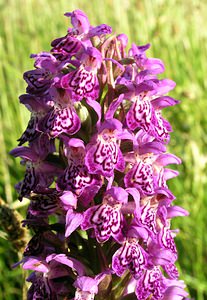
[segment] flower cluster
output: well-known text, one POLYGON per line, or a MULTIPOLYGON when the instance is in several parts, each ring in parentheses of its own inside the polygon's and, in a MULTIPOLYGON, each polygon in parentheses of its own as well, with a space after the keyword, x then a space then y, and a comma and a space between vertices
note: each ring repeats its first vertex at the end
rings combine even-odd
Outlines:
POLYGON ((20 96, 20 101, 32 113, 27 128, 19 139, 19 146, 10 152, 16 157, 21 157, 22 163, 27 167, 23 181, 16 185, 20 200, 26 197, 30 202, 24 226, 28 226, 33 235, 24 252, 22 261, 23 269, 34 270, 27 280, 32 283, 28 293, 28 299, 127 299, 152 300, 183 299, 187 296, 184 283, 178 279, 178 271, 175 265, 177 258, 177 252, 174 240, 177 231, 170 228, 171 219, 177 216, 184 216, 188 214, 183 208, 171 205, 175 198, 169 189, 167 183, 168 179, 178 176, 178 172, 165 167, 171 164, 179 164, 181 159, 165 151, 170 138, 171 126, 162 116, 162 109, 175 105, 179 102, 166 94, 176 86, 171 79, 159 79, 159 75, 164 71, 164 64, 160 59, 147 57, 146 52, 151 45, 138 46, 134 44, 129 48, 126 34, 113 34, 110 26, 103 24, 95 27, 91 26, 86 15, 79 10, 64 14, 71 19, 72 28, 69 28, 66 35, 53 41, 50 52, 43 52, 30 55, 34 60, 34 69, 24 73, 24 78, 27 84, 26 94, 20 96))

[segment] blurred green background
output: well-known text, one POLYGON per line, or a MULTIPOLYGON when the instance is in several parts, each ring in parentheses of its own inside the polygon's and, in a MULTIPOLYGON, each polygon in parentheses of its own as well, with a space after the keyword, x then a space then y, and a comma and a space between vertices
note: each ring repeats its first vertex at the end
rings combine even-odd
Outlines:
MULTIPOLYGON (((166 110, 165 115, 172 124, 174 130, 168 150, 182 158, 183 164, 177 168, 180 172, 180 176, 170 182, 170 187, 177 198, 174 204, 182 206, 190 212, 190 216, 186 218, 178 218, 173 223, 173 228, 180 228, 180 232, 176 239, 179 255, 178 267, 181 274, 181 279, 185 280, 192 298, 199 300, 207 299, 207 237, 206 233, 207 223, 207 182, 206 178, 207 150, 207 101, 205 93, 207 86, 207 1, 179 0, 107 0, 92 1, 76 0, 72 1, 64 0, 0 0, 0 165, 0 195, 11 207, 18 207, 17 196, 13 187, 23 176, 24 170, 19 164, 19 160, 9 156, 8 152, 17 145, 17 140, 25 128, 29 118, 29 112, 18 102, 18 96, 25 92, 25 84, 22 78, 22 72, 33 68, 33 61, 28 58, 30 54, 49 50, 51 39, 65 35, 70 20, 63 16, 64 13, 78 8, 86 12, 92 25, 96 25, 104 23, 111 25, 116 33, 126 33, 129 37, 129 41, 140 45, 150 42, 152 46, 148 56, 161 58, 166 66, 166 71, 163 76, 172 79, 177 83, 177 87, 170 95, 182 101, 180 105, 166 110)), ((12 245, 6 240, 7 236, 0 227, 0 299, 22 299, 22 275, 20 267, 11 271, 11 265, 19 259, 12 245)))

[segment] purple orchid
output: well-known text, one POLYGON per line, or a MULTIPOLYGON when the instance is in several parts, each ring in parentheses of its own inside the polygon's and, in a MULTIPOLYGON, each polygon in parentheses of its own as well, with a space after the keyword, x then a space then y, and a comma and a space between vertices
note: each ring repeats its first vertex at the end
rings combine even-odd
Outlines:
POLYGON ((167 93, 171 88, 171 81, 169 84, 169 89, 161 90, 163 83, 162 81, 156 81, 150 80, 145 82, 150 84, 146 89, 144 83, 139 83, 135 88, 133 87, 135 95, 130 97, 132 104, 126 116, 126 120, 128 128, 133 131, 139 128, 143 129, 150 135, 154 137, 159 141, 167 143, 169 142, 169 134, 172 130, 170 125, 162 116, 160 110, 166 107, 175 105, 179 102, 167 96, 160 97, 160 92, 167 93))
POLYGON ((152 270, 146 271, 143 274, 140 278, 137 283, 136 290, 136 295, 138 299, 148 300, 150 296, 150 299, 156 300, 163 299, 167 300, 174 299, 182 299, 187 296, 187 292, 185 291, 184 290, 185 286, 182 281, 172 280, 172 281, 165 278, 162 273, 158 267, 154 267, 152 270))
POLYGON ((138 279, 147 265, 147 254, 144 250, 139 244, 139 243, 138 239, 134 238, 128 238, 124 243, 122 247, 115 252, 112 259, 112 267, 115 272, 118 276, 122 276, 128 268, 130 272, 135 279, 138 279))
POLYGON ((24 73, 24 78, 27 84, 26 94, 20 96, 20 102, 32 113, 27 127, 19 140, 19 147, 12 150, 11 154, 22 159, 22 163, 26 168, 24 179, 17 186, 20 201, 26 196, 30 201, 23 225, 32 230, 33 234, 23 254, 23 258, 17 265, 22 264, 23 269, 33 271, 26 281, 31 283, 27 296, 29 300, 58 299, 84 300, 101 299, 176 300, 187 299, 184 282, 178 280, 179 275, 176 265, 178 254, 174 240, 179 230, 171 230, 171 219, 178 216, 185 216, 189 213, 182 208, 173 204, 175 197, 168 188, 167 181, 178 175, 177 171, 166 167, 171 164, 180 164, 181 160, 173 154, 167 153, 166 146, 170 140, 171 124, 162 117, 162 110, 174 106, 180 102, 167 95, 176 85, 171 79, 159 79, 165 68, 162 61, 157 58, 148 58, 146 53, 151 44, 140 46, 134 44, 128 48, 128 37, 124 34, 113 34, 110 26, 103 24, 96 26, 91 25, 86 14, 79 9, 65 14, 71 21, 72 26, 63 37, 53 40, 50 51, 30 55, 34 60, 34 69, 24 73))
POLYGON ((45 116, 40 122, 38 127, 39 131, 47 133, 51 138, 56 137, 62 133, 66 133, 72 135, 76 133, 80 129, 81 123, 80 125, 80 120, 72 103, 71 96, 69 92, 64 91, 53 88, 50 92, 51 98, 54 102, 54 106, 52 108, 45 116))
POLYGON ((55 293, 58 297, 62 297, 67 294, 68 295, 71 293, 72 287, 66 285, 67 283, 67 279, 72 274, 73 270, 77 272, 79 276, 83 276, 85 271, 84 266, 76 260, 68 257, 64 254, 52 254, 47 256, 45 260, 41 260, 37 258, 29 257, 23 260, 23 268, 26 269, 33 270, 36 272, 31 274, 27 280, 33 283, 28 293, 28 299, 58 299, 54 297, 55 293), (38 296, 43 298, 34 298, 38 296), (41 275, 42 272, 45 275, 41 275))
POLYGON ((86 152, 85 163, 88 168, 89 172, 93 174, 100 174, 107 177, 111 177, 114 173, 114 169, 121 171, 123 171, 125 167, 124 159, 119 147, 119 141, 118 134, 122 133, 122 124, 118 120, 114 119, 110 119, 105 121, 100 127, 97 134, 93 136, 91 141, 86 148, 86 152))
POLYGON ((137 67, 142 71, 147 70, 149 73, 154 74, 158 74, 164 72, 165 69, 164 66, 163 62, 159 59, 151 58, 147 58, 146 55, 145 51, 149 49, 150 48, 150 44, 147 44, 142 46, 138 46, 134 44, 132 44, 132 46, 129 51, 129 56, 130 56, 134 57, 137 67))
POLYGON ((181 160, 173 154, 162 153, 166 150, 162 143, 158 142, 152 137, 143 131, 145 130, 140 130, 133 141, 134 145, 134 151, 127 154, 126 159, 128 162, 128 168, 129 170, 124 177, 125 187, 136 187, 142 195, 153 195, 156 191, 156 190, 167 186, 166 181, 178 175, 178 172, 174 170, 163 168, 168 164, 180 164, 181 160))
POLYGON ((122 205, 127 203, 128 197, 128 193, 123 189, 119 187, 113 187, 107 191, 104 196, 101 205, 94 206, 85 211, 84 215, 84 219, 81 227, 84 231, 90 228, 94 228, 96 237, 99 242, 102 243, 108 240, 112 236, 115 240, 119 242, 123 239, 122 228, 123 230, 124 220, 123 216, 121 212, 122 205))
POLYGON ((53 48, 51 49, 51 53, 52 53, 54 57, 60 61, 66 61, 70 60, 73 56, 79 56, 77 55, 83 51, 84 51, 82 43, 78 39, 74 37, 69 34, 66 35, 66 36, 57 39, 52 42, 51 45, 53 48))
POLYGON ((55 213, 61 208, 60 199, 56 190, 52 189, 44 189, 44 191, 40 191, 37 193, 33 193, 30 197, 31 202, 30 203, 28 209, 29 213, 35 216, 46 216, 51 215, 55 213))
POLYGON ((19 142, 19 146, 20 146, 26 142, 31 142, 35 139, 41 134, 38 130, 38 125, 43 117, 45 116, 51 107, 52 103, 50 103, 48 97, 46 96, 41 98, 39 97, 34 96, 34 95, 25 94, 20 96, 20 103, 24 104, 26 107, 31 113, 31 117, 29 121, 28 125, 26 129, 22 135, 18 140, 19 142))
POLYGON ((99 97, 99 84, 97 76, 97 71, 100 67, 102 62, 102 57, 100 52, 96 48, 92 47, 88 47, 83 53, 80 58, 80 67, 75 70, 70 72, 61 78, 61 87, 70 91, 74 100, 79 101, 83 99, 83 98, 95 100, 99 97))
POLYGON ((37 69, 25 72, 23 77, 28 85, 26 90, 28 94, 39 95, 47 95, 51 87, 55 84, 57 75, 60 69, 61 69, 61 65, 52 54, 45 52, 43 52, 39 54, 32 54, 31 57, 35 59, 34 67, 37 69))
POLYGON ((106 270, 106 271, 99 274, 94 277, 96 278, 92 278, 88 276, 79 276, 73 284, 76 289, 75 297, 74 300, 93 300, 96 294, 98 294, 98 286, 105 277, 111 273, 110 270, 106 270))
POLYGON ((112 31, 111 27, 105 24, 102 24, 98 26, 94 27, 90 25, 87 15, 82 11, 80 10, 75 10, 75 11, 67 13, 64 15, 71 18, 71 23, 73 26, 73 28, 69 28, 68 31, 69 35, 74 36, 78 39, 82 41, 82 42, 85 46, 89 46, 92 45, 90 38, 94 37, 95 36, 104 36, 102 35, 110 34, 112 31))
POLYGON ((39 188, 49 187, 53 181, 55 175, 59 173, 59 167, 45 160, 48 154, 52 151, 54 151, 54 147, 45 135, 41 135, 38 139, 35 144, 32 144, 30 148, 21 146, 14 149, 9 153, 16 157, 20 157, 24 160, 21 162, 26 163, 26 171, 25 176, 23 181, 16 186, 18 190, 20 199, 22 199, 22 197, 29 196, 31 191, 38 191, 39 188))
POLYGON ((84 144, 82 140, 73 138, 68 140, 69 139, 64 138, 65 148, 65 153, 68 163, 67 167, 62 175, 58 178, 57 183, 57 187, 56 185, 57 190, 72 191, 76 195, 77 195, 81 202, 86 205, 92 200, 100 188, 102 184, 101 179, 99 175, 90 174, 84 162, 85 154, 85 148, 84 144))

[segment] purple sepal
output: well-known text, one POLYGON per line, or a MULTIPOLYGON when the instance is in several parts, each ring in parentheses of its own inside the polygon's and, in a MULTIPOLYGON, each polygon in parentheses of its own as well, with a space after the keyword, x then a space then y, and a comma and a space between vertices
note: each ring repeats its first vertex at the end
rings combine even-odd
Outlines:
POLYGON ((129 130, 125 128, 122 132, 118 132, 117 134, 117 138, 121 140, 127 140, 131 141, 129 140, 133 141, 134 140, 134 136, 133 135, 129 130))
POLYGON ((60 197, 59 197, 63 206, 65 210, 67 210, 71 208, 72 208, 76 209, 77 203, 77 199, 76 195, 75 195, 70 191, 64 191, 60 197))
POLYGON ((149 44, 142 46, 137 46, 134 44, 132 44, 132 48, 129 51, 129 55, 133 56, 139 69, 142 70, 147 70, 149 74, 153 74, 154 75, 162 73, 165 70, 163 62, 159 59, 153 58, 147 58, 145 52, 150 46, 150 44, 149 44))
POLYGON ((117 98, 119 99, 115 100, 110 104, 108 109, 106 113, 105 114, 105 120, 110 119, 112 119, 114 117, 114 113, 115 113, 118 107, 122 102, 124 98, 124 94, 122 94, 117 98))
POLYGON ((106 137, 104 136, 103 138, 107 138, 107 133, 106 133, 102 131, 106 130, 113 131, 115 131, 115 133, 119 133, 122 132, 122 127, 123 127, 122 123, 118 120, 114 118, 113 119, 109 119, 104 121, 101 125, 99 129, 99 134, 103 132, 103 133, 104 134, 106 134, 106 137))
POLYGON ((134 83, 131 87, 129 84, 128 88, 130 92, 131 89, 131 96, 134 97, 134 96, 137 97, 139 96, 141 101, 141 99, 143 100, 146 95, 153 93, 155 93, 156 88, 156 84, 152 80, 144 81, 140 81, 138 80, 139 78, 137 76, 136 81, 137 79, 137 84, 135 86, 134 83))
POLYGON ((115 81, 116 86, 119 87, 117 86, 122 86, 124 89, 125 90, 127 86, 127 90, 129 91, 133 90, 134 92, 134 83, 132 82, 132 78, 133 70, 132 66, 128 65, 125 68, 125 70, 123 74, 122 75, 117 77, 115 81))
POLYGON ((66 136, 62 136, 62 140, 63 140, 65 146, 65 150, 64 151, 66 156, 68 156, 68 159, 71 155, 71 152, 73 148, 75 154, 77 155, 77 159, 79 160, 84 154, 85 148, 84 143, 81 139, 75 138, 70 138, 66 136))
POLYGON ((86 70, 90 71, 94 71, 96 74, 97 70, 101 67, 102 61, 102 54, 97 48, 93 47, 87 47, 83 53, 82 54, 80 60, 86 70))
POLYGON ((127 187, 126 192, 129 194, 133 197, 135 204, 135 209, 133 213, 137 215, 137 217, 140 213, 140 195, 139 191, 135 188, 128 188, 127 187))
MULTIPOLYGON (((73 285, 74 285, 74 287, 79 289, 80 290, 84 292, 88 292, 93 294, 97 294, 98 292, 98 282, 94 279, 90 277, 86 276, 82 276, 77 278, 73 285)), ((74 299, 78 299, 80 298, 76 298, 74 299)))
POLYGON ((155 162, 157 162, 155 163, 161 166, 165 166, 169 164, 181 164, 181 159, 174 155, 172 154, 167 153, 159 155, 155 162))
POLYGON ((26 142, 31 142, 35 140, 40 136, 40 132, 38 132, 38 125, 40 121, 43 117, 48 111, 52 105, 53 105, 51 100, 49 105, 48 101, 48 97, 42 98, 44 99, 31 95, 24 94, 19 97, 20 101, 20 103, 24 104, 31 113, 31 116, 28 124, 26 129, 22 135, 18 140, 19 142, 19 146, 20 146, 26 142))
POLYGON ((166 148, 162 143, 154 141, 155 142, 150 142, 139 146, 139 150, 138 151, 140 155, 142 155, 148 153, 159 154, 166 151, 166 148))
POLYGON ((98 117, 98 119, 96 123, 96 127, 99 128, 101 119, 101 104, 100 106, 99 102, 92 100, 89 98, 87 98, 86 101, 87 104, 93 108, 96 113, 98 117))
POLYGON ((117 35, 117 39, 121 44, 123 47, 123 48, 127 48, 126 47, 128 43, 128 36, 126 34, 122 33, 122 34, 117 35))
POLYGON ((68 210, 66 216, 66 224, 65 237, 67 237, 71 235, 71 233, 75 231, 81 224, 83 220, 83 214, 74 212, 73 210, 68 210))
POLYGON ((47 273, 49 271, 49 267, 47 263, 44 260, 37 257, 35 257, 29 256, 31 257, 26 257, 22 260, 23 266, 21 267, 25 270, 32 270, 40 272, 47 273))
POLYGON ((154 74, 154 75, 162 73, 166 70, 165 69, 163 62, 159 59, 155 58, 147 58, 142 67, 142 69, 146 69, 150 74, 154 74))
POLYGON ((149 237, 149 234, 147 230, 141 226, 139 226, 134 222, 132 220, 132 222, 128 230, 127 235, 130 238, 135 238, 140 239, 140 238, 144 240, 142 241, 147 241, 149 237))
POLYGON ((51 102, 50 104, 51 99, 47 96, 39 97, 32 95, 26 94, 24 94, 19 97, 20 103, 25 105, 25 106, 29 111, 34 113, 34 112, 42 114, 45 112, 47 112, 52 104, 51 102))
POLYGON ((122 204, 126 204, 128 200, 128 193, 131 193, 138 202, 139 200, 139 193, 133 189, 124 190, 123 188, 119 187, 112 187, 112 188, 106 191, 104 195, 104 200, 103 200, 104 202, 106 198, 107 200, 107 202, 112 205, 118 203, 122 204))
POLYGON ((50 262, 58 262, 58 263, 66 265, 72 269, 76 270, 79 276, 83 276, 85 273, 85 268, 83 264, 77 260, 73 258, 69 257, 64 254, 52 254, 48 256, 47 255, 46 262, 50 264, 52 263, 50 262))
POLYGON ((140 62, 144 59, 146 58, 146 56, 145 51, 149 49, 151 45, 149 43, 145 45, 139 46, 135 45, 137 44, 132 43, 132 47, 129 50, 129 56, 133 56, 134 57, 138 60, 139 58, 140 62))
POLYGON ((181 207, 177 206, 170 206, 172 207, 168 207, 167 210, 167 217, 171 219, 172 218, 179 216, 188 216, 189 214, 190 213, 181 207))
POLYGON ((44 69, 50 71, 51 73, 55 73, 57 71, 57 67, 58 63, 56 59, 51 53, 47 52, 40 52, 42 53, 35 54, 31 54, 30 57, 35 59, 34 67, 38 69, 44 69))
POLYGON ((164 168, 164 172, 163 177, 164 181, 166 181, 179 175, 179 172, 178 171, 166 168, 164 168))
POLYGON ((91 38, 95 36, 100 36, 104 35, 113 33, 112 32, 112 28, 108 25, 106 24, 103 24, 99 25, 95 27, 91 27, 89 32, 87 36, 87 38, 91 38))
POLYGON ((176 100, 171 97, 167 96, 162 96, 164 97, 159 97, 152 100, 151 99, 152 106, 153 104, 154 109, 158 109, 159 110, 167 107, 176 105, 180 103, 180 101, 176 100))
POLYGON ((156 193, 158 196, 159 202, 162 203, 162 204, 167 206, 172 203, 173 200, 175 200, 175 197, 170 190, 166 187, 158 187, 160 188, 156 189, 156 193))
POLYGON ((31 165, 27 163, 27 167, 24 179, 21 185, 20 192, 19 190, 20 198, 21 198, 25 196, 29 196, 30 192, 33 191, 35 192, 39 190, 39 188, 45 188, 50 186, 54 179, 55 173, 58 174, 58 171, 56 167, 49 164, 43 163, 39 165, 39 169, 36 165, 31 165))
POLYGON ((15 157, 21 157, 23 159, 28 160, 34 162, 38 160, 39 158, 38 153, 35 153, 33 150, 33 149, 26 147, 22 146, 18 146, 20 147, 17 147, 10 151, 10 154, 15 157))
POLYGON ((73 285, 76 289, 75 297, 74 300, 90 300, 94 299, 95 295, 98 294, 98 286, 100 282, 104 279, 106 275, 108 275, 112 273, 111 270, 107 270, 97 275, 93 278, 88 276, 78 276, 76 280, 73 285))
POLYGON ((167 93, 171 90, 176 86, 176 83, 173 81, 169 79, 164 79, 160 80, 154 80, 154 81, 156 85, 156 92, 155 92, 157 96, 161 96, 167 93))
POLYGON ((161 142, 156 141, 155 138, 150 135, 145 131, 142 129, 140 129, 136 134, 134 140, 133 139, 134 147, 134 151, 141 155, 148 153, 159 154, 167 151, 165 145, 161 142))
MULTIPOLYGON (((133 296, 136 297, 134 293, 135 292, 136 284, 137 281, 132 277, 125 286, 123 294, 123 297, 127 296, 129 297, 129 295, 133 297, 133 296)), ((127 298, 133 300, 136 298, 133 299, 133 298, 127 298)), ((124 297, 123 300, 125 299, 124 297)))
POLYGON ((29 146, 30 146, 33 151, 38 154, 39 158, 39 160, 44 160, 48 155, 49 154, 55 152, 56 150, 54 142, 54 140, 49 139, 47 135, 42 133, 36 140, 31 142, 29 146))
POLYGON ((174 280, 168 281, 168 286, 169 286, 166 290, 164 294, 163 300, 181 300, 188 296, 188 293, 184 290, 185 286, 184 282, 182 281, 174 280))
POLYGON ((160 246, 160 244, 158 244, 152 240, 148 243, 148 250, 151 263, 152 264, 158 266, 163 266, 167 265, 171 263, 175 263, 175 262, 177 258, 177 254, 173 253, 172 252, 170 249, 167 249, 160 246))
MULTIPOLYGON (((141 129, 136 133, 134 141, 134 147, 135 145, 137 149, 138 147, 138 149, 143 147, 144 144, 145 146, 145 144, 153 142, 155 139, 154 137, 150 136, 147 132, 142 129, 141 129)), ((164 149, 164 150, 160 152, 164 152, 166 151, 166 147, 164 146, 163 145, 164 149)))
POLYGON ((98 192, 99 191, 101 186, 102 186, 102 182, 100 179, 97 184, 90 185, 85 187, 82 192, 78 197, 79 202, 80 202, 83 207, 88 207, 93 200, 95 196, 98 192))
POLYGON ((74 12, 64 14, 68 17, 71 17, 71 22, 73 26, 73 29, 69 28, 68 31, 68 35, 74 36, 78 39, 82 41, 81 42, 86 48, 87 50, 87 47, 91 47, 92 45, 90 38, 96 37, 100 37, 101 39, 104 35, 112 33, 112 31, 111 27, 105 24, 102 24, 98 26, 94 27, 90 26, 90 24, 87 17, 83 12, 79 10, 75 10, 74 12))

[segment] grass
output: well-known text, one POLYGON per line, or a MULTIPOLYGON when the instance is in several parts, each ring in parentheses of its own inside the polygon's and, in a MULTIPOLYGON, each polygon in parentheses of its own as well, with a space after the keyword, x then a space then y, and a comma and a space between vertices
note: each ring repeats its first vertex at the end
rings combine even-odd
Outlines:
MULTIPOLYGON (((19 160, 15 160, 8 155, 9 151, 17 145, 16 141, 26 126, 29 116, 25 108, 18 103, 18 96, 25 91, 25 84, 22 79, 22 72, 32 68, 32 62, 29 58, 30 53, 37 53, 43 50, 49 50, 50 41, 56 37, 64 35, 69 24, 69 19, 63 17, 63 13, 78 8, 84 10, 88 15, 92 25, 106 23, 112 26, 115 32, 120 33, 125 32, 129 37, 129 41, 141 44, 150 42, 152 46, 148 56, 161 58, 167 67, 164 76, 175 80, 178 86, 170 95, 182 101, 180 105, 172 109, 168 109, 165 114, 172 124, 174 131, 170 145, 169 150, 182 158, 183 164, 179 166, 180 176, 169 183, 173 192, 177 197, 176 204, 181 205, 190 212, 190 216, 173 222, 174 228, 180 228, 180 232, 177 238, 177 243, 179 254, 179 267, 182 279, 186 281, 192 298, 199 300, 207 299, 207 271, 205 267, 207 260, 207 236, 205 232, 207 224, 206 212, 207 200, 205 196, 207 189, 207 174, 206 170, 207 158, 206 150, 207 142, 207 103, 205 93, 207 82, 205 74, 207 67, 207 33, 204 29, 207 25, 207 5, 204 1, 154 0, 118 0, 87 1, 45 0, 0 0, 0 79, 1 85, 0 98, 0 195, 10 206, 17 198, 13 186, 23 177, 23 170, 19 165, 19 160)), ((21 270, 17 269, 11 272, 10 267, 18 258, 11 246, 4 238, 3 232, 0 236, 0 270, 0 299, 21 299, 21 270)))

